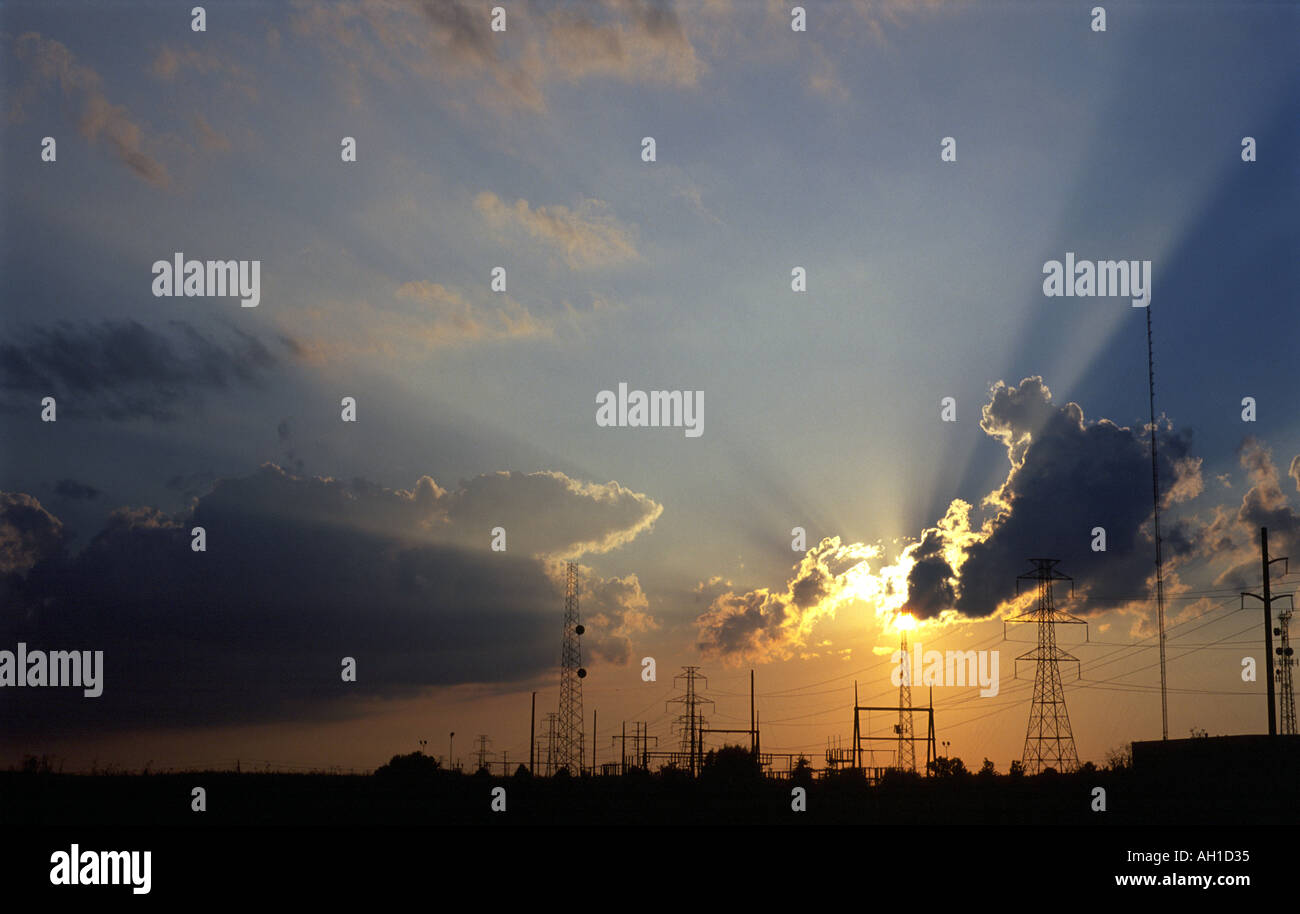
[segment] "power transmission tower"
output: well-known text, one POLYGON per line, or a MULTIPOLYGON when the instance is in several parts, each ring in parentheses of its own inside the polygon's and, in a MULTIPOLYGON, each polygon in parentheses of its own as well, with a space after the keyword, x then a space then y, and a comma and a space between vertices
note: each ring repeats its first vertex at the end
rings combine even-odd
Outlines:
POLYGON ((1038 774, 1046 767, 1065 772, 1076 770, 1079 765, 1076 746, 1071 731, 1059 666, 1061 660, 1078 663, 1077 659, 1057 646, 1054 625, 1059 624, 1087 624, 1076 617, 1055 608, 1052 589, 1053 581, 1070 581, 1072 594, 1072 579, 1055 569, 1058 559, 1029 559, 1036 567, 1035 571, 1017 576, 1017 596, 1023 579, 1037 582, 1037 606, 1007 621, 1012 622, 1036 622, 1038 627, 1037 648, 1017 657, 1016 661, 1033 659, 1036 663, 1033 696, 1022 763, 1027 774, 1038 774))
POLYGON ((700 705, 713 704, 712 700, 700 696, 696 690, 696 681, 703 681, 707 686, 707 678, 699 673, 699 668, 694 666, 684 666, 682 673, 674 677, 674 685, 679 680, 685 679, 684 694, 667 702, 667 704, 684 704, 684 713, 676 719, 675 725, 682 738, 682 751, 687 754, 689 769, 692 775, 698 774, 701 730, 705 728, 705 721, 699 710, 700 705))
POLYGON ((490 739, 485 735, 479 735, 477 739, 478 743, 476 772, 483 769, 487 766, 488 756, 494 754, 487 749, 490 739))
POLYGON ((556 768, 567 768, 570 774, 576 776, 581 774, 584 756, 584 735, 581 681, 587 674, 581 664, 581 651, 579 638, 585 631, 579 620, 579 608, 577 566, 573 563, 566 563, 566 593, 562 651, 560 700, 557 728, 556 768))
POLYGON ((1296 663, 1289 642, 1289 622, 1293 614, 1293 608, 1287 608, 1279 613, 1279 625, 1274 632, 1280 636, 1280 645, 1276 649, 1277 661, 1276 665, 1279 679, 1279 701, 1282 713, 1281 734, 1297 735, 1297 723, 1292 678, 1292 668, 1296 663))
POLYGON ((1153 527, 1155 547, 1156 579, 1156 597, 1159 632, 1159 654, 1162 712, 1162 740, 1168 740, 1165 613, 1164 598, 1162 548, 1160 525, 1159 479, 1157 453, 1157 432, 1154 403, 1154 371, 1150 305, 1146 310, 1149 377, 1149 391, 1152 476, 1153 490, 1153 527))
POLYGON ((1272 660, 1274 653, 1272 645, 1272 602, 1280 597, 1271 594, 1270 583, 1270 573, 1271 565, 1277 562, 1284 562, 1284 574, 1289 572, 1289 560, 1285 557, 1270 558, 1268 552, 1268 527, 1261 527, 1262 583, 1263 595, 1246 592, 1242 593, 1242 604, 1244 608, 1244 598, 1248 596, 1260 600, 1264 606, 1266 657, 1270 662, 1266 663, 1267 671, 1268 731, 1271 738, 1277 734, 1276 721, 1274 667, 1272 660))
POLYGON ((916 772, 914 737, 912 719, 911 680, 911 672, 906 630, 901 631, 901 676, 899 696, 899 720, 895 728, 898 735, 897 763, 900 770, 916 772))

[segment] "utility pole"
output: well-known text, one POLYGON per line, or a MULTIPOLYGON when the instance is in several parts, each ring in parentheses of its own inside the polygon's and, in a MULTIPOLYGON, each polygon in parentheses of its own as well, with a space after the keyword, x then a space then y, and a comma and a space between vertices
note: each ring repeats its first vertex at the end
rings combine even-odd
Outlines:
POLYGON ((530 774, 535 774, 535 725, 536 691, 532 691, 532 701, 530 713, 530 740, 529 763, 529 770, 530 774))
POLYGON ((648 722, 643 721, 635 724, 634 751, 641 760, 639 766, 648 771, 649 767, 649 750, 652 739, 656 749, 658 744, 658 737, 649 737, 648 732, 648 722))
POLYGON ((751 753, 757 758, 757 734, 755 712, 755 700, 754 669, 750 670, 750 698, 751 720, 751 753))
POLYGON ((554 712, 547 712, 545 721, 547 727, 544 774, 549 777, 555 772, 555 752, 558 714, 554 712))
POLYGON ((1276 598, 1271 595, 1270 584, 1270 566, 1277 562, 1287 563, 1284 569, 1284 574, 1289 571, 1289 563, 1286 557, 1269 558, 1267 527, 1261 527, 1261 543, 1263 596, 1248 592, 1242 592, 1242 604, 1244 609, 1244 598, 1248 596, 1262 601, 1264 609, 1268 714, 1268 730, 1270 738, 1277 736, 1274 673, 1272 638, 1272 620, 1271 603, 1276 598))
POLYGON ((478 740, 477 761, 476 772, 486 767, 487 760, 487 756, 491 754, 487 748, 491 740, 485 735, 479 735, 478 740))
POLYGON ((1072 589, 1072 578, 1055 570, 1056 559, 1035 558, 1029 560, 1036 565, 1035 571, 1017 576, 1017 596, 1021 580, 1033 580, 1037 583, 1038 598, 1036 607, 1007 621, 1012 622, 1035 622, 1038 627, 1038 644, 1036 649, 1017 657, 1017 661, 1027 659, 1036 661, 1033 696, 1022 762, 1027 774, 1039 774, 1045 766, 1065 773, 1079 768, 1077 752, 1070 725, 1059 667, 1060 661, 1078 662, 1077 658, 1057 647, 1054 625, 1067 623, 1084 624, 1081 620, 1054 607, 1052 583, 1058 580, 1069 581, 1072 589))
POLYGON ((611 737, 611 743, 620 742, 620 772, 626 775, 628 766, 628 757, 627 742, 632 739, 633 744, 632 756, 634 766, 648 768, 648 759, 643 754, 643 740, 647 747, 649 739, 654 739, 657 746, 657 737, 647 737, 644 731, 644 722, 634 722, 634 735, 630 737, 626 734, 626 724, 624 720, 621 735, 611 737))
POLYGON ((1159 653, 1162 711, 1162 740, 1168 740, 1165 612, 1163 578, 1162 545, 1159 519, 1160 515, 1159 482, 1157 451, 1157 432, 1154 402, 1154 371, 1150 304, 1147 305, 1146 314, 1148 352, 1151 453, 1153 493, 1153 529, 1155 545, 1156 580, 1156 596, 1159 632, 1159 653))

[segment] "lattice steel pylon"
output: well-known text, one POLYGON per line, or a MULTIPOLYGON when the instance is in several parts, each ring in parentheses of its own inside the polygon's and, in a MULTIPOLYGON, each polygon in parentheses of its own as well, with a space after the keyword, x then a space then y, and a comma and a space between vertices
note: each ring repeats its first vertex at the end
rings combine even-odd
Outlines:
POLYGON ((1034 660, 1036 664, 1033 695, 1022 761, 1026 774, 1037 774, 1047 767, 1064 772, 1076 770, 1080 765, 1069 721, 1059 666, 1061 660, 1078 663, 1078 659, 1056 646, 1055 624, 1087 624, 1076 617, 1055 608, 1051 584, 1056 580, 1070 581, 1072 590, 1072 578, 1054 570, 1058 559, 1030 559, 1036 566, 1035 571, 1017 576, 1017 596, 1022 580, 1031 579, 1037 582, 1037 606, 1007 621, 1014 622, 1036 622, 1038 627, 1037 648, 1019 656, 1015 660, 1034 660))
POLYGON ((681 673, 674 677, 674 685, 679 680, 684 680, 685 686, 684 695, 667 700, 666 705, 679 704, 683 705, 684 713, 676 718, 674 725, 681 737, 681 752, 686 756, 688 768, 692 775, 698 774, 702 763, 702 731, 706 729, 707 722, 700 709, 703 705, 713 705, 714 701, 700 695, 696 688, 697 682, 704 682, 707 686, 707 678, 699 673, 699 668, 694 666, 684 666, 681 673))
POLYGON ((580 637, 584 630, 579 621, 579 606, 577 568, 575 563, 566 563, 566 593, 561 665, 561 681, 555 752, 556 769, 567 768, 570 775, 579 775, 582 770, 584 755, 584 734, 581 680, 587 674, 581 665, 580 637))
POLYGON ((1279 732, 1284 734, 1296 735, 1298 731, 1293 686, 1292 669, 1296 663, 1289 641, 1289 622, 1293 614, 1290 608, 1280 611, 1278 627, 1275 632, 1280 638, 1279 646, 1275 649, 1276 655, 1276 668, 1279 686, 1279 702, 1281 710, 1281 722, 1279 732))
POLYGON ((912 721, 911 680, 911 672, 906 630, 901 631, 901 676, 899 696, 899 721, 895 728, 898 735, 897 763, 900 770, 916 772, 914 737, 912 721))

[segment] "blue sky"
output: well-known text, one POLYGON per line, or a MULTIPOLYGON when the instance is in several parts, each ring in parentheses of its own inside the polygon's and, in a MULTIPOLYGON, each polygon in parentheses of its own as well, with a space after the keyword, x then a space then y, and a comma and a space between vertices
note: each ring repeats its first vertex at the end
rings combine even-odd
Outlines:
MULTIPOLYGON (((979 424, 994 384, 1040 376, 1056 409, 1074 401, 1088 424, 1104 418, 1140 433, 1147 416, 1144 312, 1123 299, 1043 297, 1042 264, 1065 257, 1152 260, 1157 400, 1203 485, 1169 507, 1193 540, 1177 569, 1190 606, 1200 590, 1232 592, 1227 574, 1250 558, 1250 519, 1234 517, 1251 487, 1263 486, 1284 547, 1293 543, 1300 427, 1293 405, 1297 268, 1297 9, 1286 4, 1109 4, 1106 32, 1091 31, 1088 4, 808 3, 808 32, 791 32, 787 3, 705 2, 665 6, 628 2, 509 5, 506 33, 487 30, 488 4, 210 4, 206 32, 192 32, 185 9, 4 3, 3 221, 5 378, 0 489, 30 495, 63 524, 61 555, 71 562, 123 505, 182 515, 224 479, 250 479, 269 460, 294 479, 356 480, 410 493, 427 474, 475 521, 492 514, 485 474, 563 473, 571 488, 531 480, 510 504, 551 520, 529 559, 545 569, 570 556, 585 565, 612 656, 593 664, 588 697, 613 721, 651 702, 633 661, 653 653, 662 671, 697 662, 725 678, 752 662, 773 691, 840 677, 897 639, 880 609, 848 601, 790 631, 766 615, 759 628, 782 635, 703 655, 700 618, 724 594, 784 593, 792 577, 791 528, 883 550, 873 575, 940 521, 954 498, 975 505, 1008 480, 1008 448, 979 424), (119 338, 95 329, 136 322, 170 369, 199 359, 178 320, 216 349, 193 379, 157 385, 142 368, 69 389, 56 426, 40 423, 31 358, 67 382, 50 346, 91 353, 119 338), (151 296, 151 264, 173 254, 262 261, 262 304, 151 296), (595 394, 618 385, 705 391, 705 433, 596 427, 595 394), (170 416, 109 414, 115 385, 156 395, 170 416), (1270 451, 1276 486, 1241 465, 1247 434, 1270 451), (562 521, 590 525, 603 544, 574 553, 562 521), (98 489, 94 498, 59 495, 60 479, 98 489), (358 398, 359 422, 338 421, 343 395, 358 398), (943 396, 957 398, 957 423, 938 421, 943 396), (57 137, 58 162, 40 161, 41 137, 57 137), (487 289, 496 265, 508 269, 507 294, 487 289), (340 161, 341 137, 357 138, 358 162, 340 161), (1241 422, 1243 396, 1258 399, 1258 422, 1241 422), (792 267, 808 270, 808 292, 790 291, 792 267), (957 162, 940 162, 942 137, 957 138, 957 162), (1241 161, 1241 137, 1257 139, 1258 162, 1241 161), (641 137, 656 137, 657 162, 640 160, 641 137), (268 357, 250 368, 250 338, 268 357)), ((452 682, 437 674, 390 701, 385 739, 433 716, 481 719, 517 744, 522 726, 493 703, 554 686, 537 660, 452 682)), ((1149 670, 1132 674, 1142 693, 1082 693, 1077 731, 1084 756, 1150 733, 1159 709, 1149 670), (1108 723, 1103 698, 1132 701, 1132 728, 1108 723)), ((772 713, 798 724, 764 742, 811 750, 843 730, 842 695, 822 695, 772 713)), ((1018 756, 1027 700, 953 736, 958 755, 1018 756)), ((1171 727, 1246 733, 1263 711, 1239 696, 1208 697, 1203 708, 1171 703, 1171 727)), ((1186 688, 1232 691, 1241 651, 1205 649, 1179 670, 1186 688)), ((1117 491, 1041 464, 1042 487, 1149 505, 1150 488, 1117 491)), ((1090 616, 1109 642, 1147 634, 1143 608, 1090 616)), ((953 618, 932 635, 983 642, 1001 625, 953 618)), ((307 714, 315 737, 383 715, 307 714)), ((217 731, 149 734, 175 758, 217 731)), ((1230 636, 1255 617, 1238 615, 1190 642, 1230 636)), ((392 754, 378 736, 357 765, 392 754)), ((1130 560, 1150 553, 1137 520, 1130 560)), ((487 548, 479 529, 452 539, 487 548)))

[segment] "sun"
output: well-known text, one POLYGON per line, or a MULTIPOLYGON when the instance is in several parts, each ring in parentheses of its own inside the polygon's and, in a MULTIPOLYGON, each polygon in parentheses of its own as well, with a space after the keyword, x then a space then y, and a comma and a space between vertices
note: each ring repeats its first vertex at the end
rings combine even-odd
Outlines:
POLYGON ((904 631, 909 631, 915 629, 917 625, 917 621, 909 614, 905 613, 901 613, 894 618, 894 626, 897 630, 904 631))

